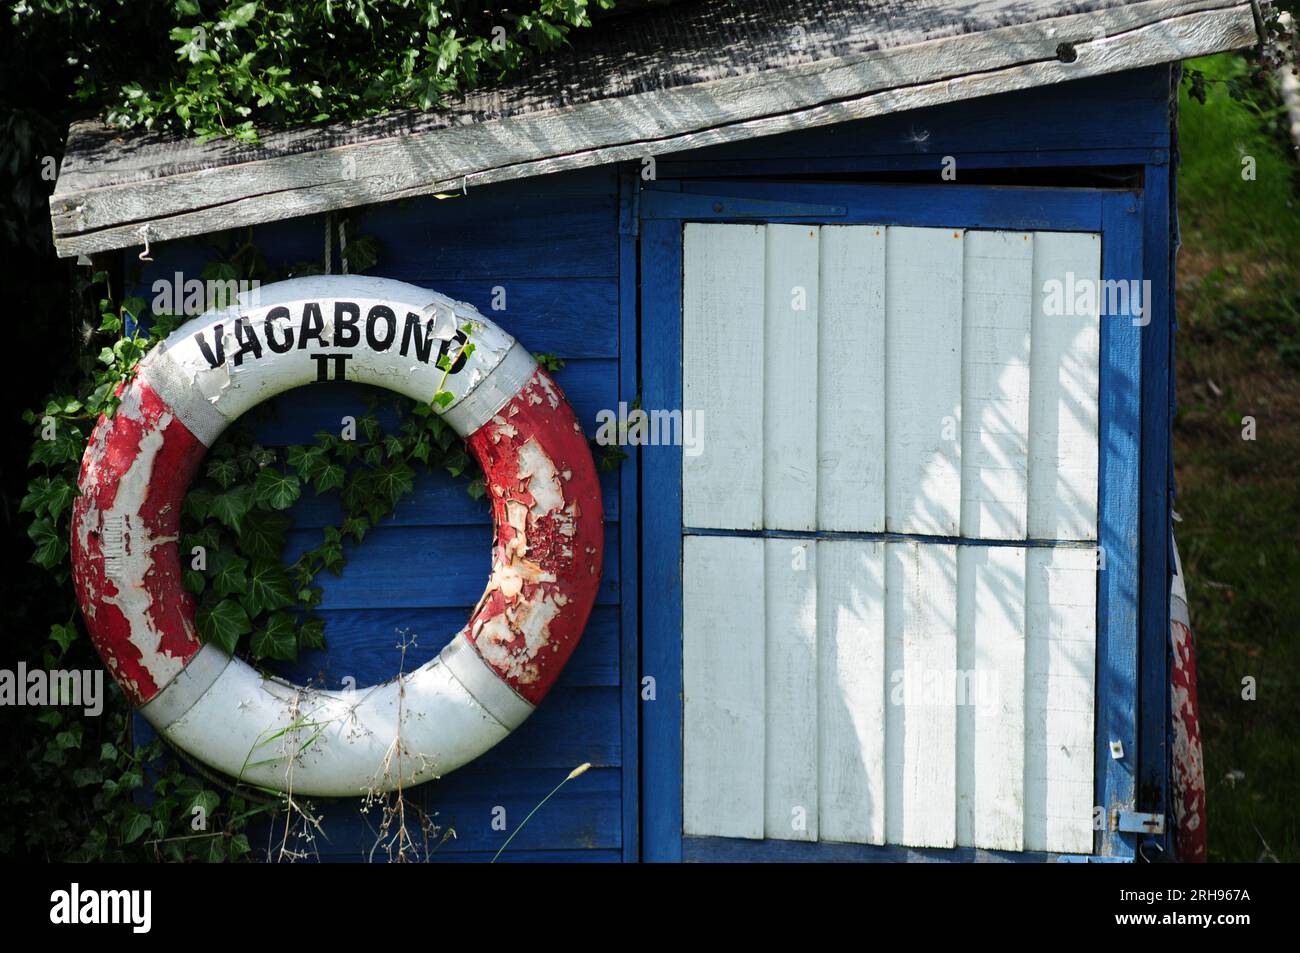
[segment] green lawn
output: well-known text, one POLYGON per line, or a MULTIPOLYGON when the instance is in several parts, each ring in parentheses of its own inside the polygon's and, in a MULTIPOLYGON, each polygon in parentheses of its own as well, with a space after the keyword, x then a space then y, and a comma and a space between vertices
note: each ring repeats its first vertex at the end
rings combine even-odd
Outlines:
MULTIPOLYGON (((1178 489, 1176 533, 1184 561, 1198 661, 1209 818, 1209 854, 1212 861, 1300 860, 1300 506, 1300 194, 1296 162, 1279 130, 1277 102, 1266 93, 1234 102, 1222 82, 1214 82, 1204 106, 1183 93, 1180 113, 1182 161, 1179 194, 1184 246, 1179 258, 1178 412, 1174 437, 1178 489), (1243 156, 1255 157, 1256 180, 1242 180, 1243 156), (1256 440, 1243 440, 1243 417, 1255 418, 1256 440), (1256 700, 1243 700, 1243 679, 1255 679, 1256 700)), ((1226 55, 1188 64, 1218 81, 1245 75, 1243 60, 1226 55)))

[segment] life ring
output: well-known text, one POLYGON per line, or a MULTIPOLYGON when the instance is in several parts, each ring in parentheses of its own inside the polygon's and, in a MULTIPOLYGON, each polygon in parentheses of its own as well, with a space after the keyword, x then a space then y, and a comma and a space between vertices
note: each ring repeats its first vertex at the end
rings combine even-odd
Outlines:
POLYGON ((597 595, 603 555, 603 515, 596 471, 581 427, 559 388, 525 348, 471 306, 411 285, 385 279, 339 276, 288 280, 248 292, 231 308, 208 313, 185 324, 149 353, 121 392, 117 411, 97 423, 83 459, 72 522, 72 566, 76 593, 92 639, 110 673, 161 736, 212 768, 245 782, 308 795, 347 796, 395 789, 445 774, 481 755, 522 723, 551 688, 579 640, 597 595), (335 378, 374 384, 429 404, 440 388, 452 397, 432 406, 467 443, 486 475, 494 526, 491 577, 467 624, 432 662, 385 684, 347 692, 300 687, 260 673, 244 661, 200 640, 194 623, 195 600, 183 586, 178 540, 183 497, 206 451, 230 422, 266 398, 301 385, 335 378), (450 357, 469 350, 446 374, 436 363, 451 347, 450 357))

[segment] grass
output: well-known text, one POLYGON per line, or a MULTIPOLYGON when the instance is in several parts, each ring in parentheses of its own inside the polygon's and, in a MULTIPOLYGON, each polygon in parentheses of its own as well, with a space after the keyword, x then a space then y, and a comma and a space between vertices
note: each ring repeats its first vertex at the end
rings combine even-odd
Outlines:
POLYGON ((1300 195, 1296 162, 1279 128, 1277 99, 1266 92, 1234 102, 1223 81, 1245 76, 1243 60, 1226 55, 1189 63, 1212 80, 1205 105, 1189 100, 1185 83, 1180 112, 1182 161, 1179 190, 1183 245, 1178 264, 1179 334, 1177 340, 1178 410, 1174 430, 1179 545, 1185 569, 1197 656, 1207 792, 1210 861, 1300 861, 1300 752, 1300 418, 1300 195), (1242 180, 1243 156, 1255 157, 1256 179, 1242 180), (1242 439, 1244 417, 1256 419, 1256 440, 1242 439), (1243 679, 1255 679, 1256 700, 1243 699, 1243 679))

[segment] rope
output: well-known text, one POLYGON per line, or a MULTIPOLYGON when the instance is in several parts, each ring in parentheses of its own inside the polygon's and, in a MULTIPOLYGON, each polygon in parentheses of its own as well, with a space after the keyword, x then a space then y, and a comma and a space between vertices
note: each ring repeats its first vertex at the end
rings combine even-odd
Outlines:
POLYGON ((346 219, 341 218, 339 224, 339 246, 342 274, 347 275, 349 272, 349 264, 346 252, 347 246, 346 223, 346 219))
POLYGON ((324 259, 324 273, 327 275, 331 274, 332 260, 332 214, 327 212, 325 216, 324 259))

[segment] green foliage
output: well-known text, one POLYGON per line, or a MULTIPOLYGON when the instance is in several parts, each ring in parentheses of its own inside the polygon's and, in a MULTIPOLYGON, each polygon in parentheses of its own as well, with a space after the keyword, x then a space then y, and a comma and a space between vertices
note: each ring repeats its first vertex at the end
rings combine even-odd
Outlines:
POLYGON ((1184 246, 1179 256, 1178 413, 1174 429, 1179 522, 1176 526, 1196 645, 1211 862, 1297 861, 1300 857, 1300 817, 1294 809, 1294 793, 1300 785, 1294 726, 1300 718, 1300 646, 1294 623, 1300 612, 1300 495, 1296 491, 1300 460, 1300 220, 1296 210, 1298 169, 1279 121, 1278 101, 1271 83, 1246 82, 1249 68, 1238 57, 1224 55, 1190 63, 1206 78, 1204 104, 1193 101, 1188 84, 1181 105, 1179 196, 1184 246), (1243 440, 1243 417, 1257 417, 1258 439, 1243 440), (1255 179, 1242 179, 1242 157, 1256 159, 1255 179), (1256 700, 1243 699, 1243 677, 1257 681, 1256 700))
POLYGON ((1195 161, 1184 161, 1179 177, 1185 252, 1184 271, 1197 273, 1196 295, 1182 308, 1190 324, 1230 340, 1273 351, 1292 367, 1300 370, 1300 288, 1294 278, 1300 270, 1300 210, 1297 206, 1297 175, 1282 110, 1272 80, 1252 80, 1248 65, 1238 56, 1223 55, 1194 61, 1188 67, 1180 111, 1181 139, 1195 145, 1195 161))
MULTIPOLYGON (((11 7, 11 28, 20 35, 65 31, 67 54, 76 65, 75 97, 95 110, 103 109, 113 125, 159 129, 200 137, 226 136, 255 141, 259 128, 363 117, 406 106, 426 110, 445 102, 449 96, 518 68, 530 56, 563 43, 572 29, 588 25, 589 0, 509 0, 488 5, 459 0, 278 0, 274 3, 221 0, 25 0, 11 7)), ((594 5, 609 7, 612 0, 594 0, 594 5)))

